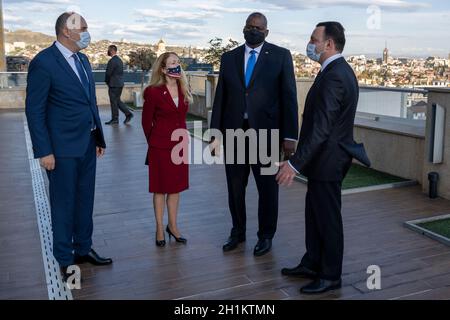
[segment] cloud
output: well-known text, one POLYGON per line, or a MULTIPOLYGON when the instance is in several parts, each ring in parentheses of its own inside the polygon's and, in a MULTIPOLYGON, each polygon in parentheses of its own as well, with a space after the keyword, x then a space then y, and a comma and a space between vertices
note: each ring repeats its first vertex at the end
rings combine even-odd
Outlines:
POLYGON ((32 0, 34 1, 28 0, 4 0, 3 2, 5 5, 19 3, 24 3, 43 4, 65 4, 69 5, 73 3, 73 1, 69 0, 37 0, 39 1, 32 0))
POLYGON ((176 12, 169 10, 142 9, 141 9, 136 9, 134 14, 143 19, 150 19, 153 21, 163 21, 176 23, 177 22, 189 23, 191 24, 202 25, 206 24, 206 19, 211 18, 217 18, 218 16, 209 14, 205 12, 194 12, 176 11, 176 12))
POLYGON ((90 29, 96 39, 96 40, 123 37, 135 40, 141 40, 146 39, 148 43, 150 38, 158 38, 163 37, 170 40, 183 41, 189 39, 200 39, 204 34, 203 29, 198 26, 185 24, 178 24, 163 22, 139 23, 130 24, 110 23, 102 26, 95 21, 90 24, 90 29))
POLYGON ((251 0, 251 1, 263 3, 269 3, 284 9, 293 10, 324 8, 336 6, 361 7, 366 8, 372 5, 378 6, 384 9, 399 10, 415 10, 427 8, 431 6, 426 3, 420 3, 401 0, 316 0, 312 1, 308 0, 281 0, 277 1, 267 0, 251 0))

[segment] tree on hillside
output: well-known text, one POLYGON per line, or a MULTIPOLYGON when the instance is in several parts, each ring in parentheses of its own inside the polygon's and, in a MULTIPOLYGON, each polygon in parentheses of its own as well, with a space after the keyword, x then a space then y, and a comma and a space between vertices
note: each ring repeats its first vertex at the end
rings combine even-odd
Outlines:
POLYGON ((139 49, 136 51, 130 52, 129 57, 129 67, 134 68, 140 69, 143 71, 141 81, 141 91, 143 90, 144 84, 145 74, 149 72, 157 58, 156 53, 147 47, 146 49, 139 49))
POLYGON ((223 39, 217 37, 213 39, 212 39, 208 42, 210 46, 206 52, 205 61, 213 65, 215 70, 219 70, 220 68, 220 62, 222 54, 235 48, 239 45, 239 42, 234 40, 230 38, 225 46, 223 43, 223 39))

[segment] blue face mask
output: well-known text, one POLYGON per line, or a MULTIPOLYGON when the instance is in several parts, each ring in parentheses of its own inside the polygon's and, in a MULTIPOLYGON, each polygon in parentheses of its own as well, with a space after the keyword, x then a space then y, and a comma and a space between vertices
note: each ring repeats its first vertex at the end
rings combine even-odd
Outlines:
POLYGON ((85 32, 80 33, 80 40, 78 41, 76 41, 77 46, 82 50, 86 48, 90 45, 91 40, 91 36, 90 36, 89 32, 85 31, 85 32))
POLYGON ((319 62, 320 59, 323 52, 317 53, 316 50, 316 45, 311 43, 308 43, 307 49, 306 51, 308 58, 309 58, 314 61, 319 62))

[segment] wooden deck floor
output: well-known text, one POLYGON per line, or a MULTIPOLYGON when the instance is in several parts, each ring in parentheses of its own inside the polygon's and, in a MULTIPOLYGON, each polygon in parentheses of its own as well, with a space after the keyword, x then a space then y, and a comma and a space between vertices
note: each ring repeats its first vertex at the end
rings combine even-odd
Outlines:
MULTIPOLYGON (((280 214, 278 230, 271 253, 256 259, 252 253, 256 240, 256 227, 257 194, 253 178, 251 178, 247 196, 248 208, 248 225, 247 242, 235 251, 225 254, 220 249, 229 232, 232 223, 228 211, 225 175, 223 166, 192 165, 190 169, 190 189, 182 195, 178 225, 189 241, 186 246, 170 242, 165 248, 157 248, 154 243, 155 231, 151 196, 147 191, 147 169, 143 164, 146 146, 140 126, 140 113, 136 111, 136 116, 130 126, 104 127, 108 146, 106 157, 98 163, 95 211, 94 247, 100 254, 114 258, 114 265, 106 267, 82 266, 82 289, 73 291, 74 299, 450 299, 450 248, 413 232, 403 227, 404 221, 450 213, 450 201, 439 199, 431 202, 418 187, 411 187, 343 196, 343 213, 345 232, 345 250, 342 290, 313 297, 301 295, 298 290, 307 280, 286 278, 279 273, 282 267, 297 265, 304 250, 304 219, 303 212, 306 187, 300 183, 280 191, 280 214), (367 269, 371 265, 380 265, 382 274, 382 290, 370 291, 366 287, 367 269)), ((48 299, 25 143, 22 112, 4 112, 0 113, 0 282, 0 299, 48 299)), ((109 119, 109 109, 101 109, 103 121, 109 119)))

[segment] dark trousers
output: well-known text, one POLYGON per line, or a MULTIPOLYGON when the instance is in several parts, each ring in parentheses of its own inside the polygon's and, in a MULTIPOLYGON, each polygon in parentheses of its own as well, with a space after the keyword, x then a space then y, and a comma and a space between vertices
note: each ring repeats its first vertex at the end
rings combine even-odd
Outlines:
POLYGON ((127 116, 131 114, 130 110, 127 107, 121 100, 121 96, 123 89, 123 87, 109 87, 108 93, 109 95, 111 107, 112 116, 112 120, 118 120, 119 118, 119 109, 127 116))
MULTIPOLYGON (((231 236, 241 237, 246 235, 246 206, 245 199, 250 171, 252 171, 255 179, 258 191, 258 217, 259 229, 257 235, 259 239, 272 239, 277 229, 279 185, 276 181, 276 175, 261 175, 262 164, 258 162, 257 164, 249 164, 249 144, 247 140, 245 147, 246 157, 245 164, 225 164, 228 189, 228 193, 229 207, 232 218, 233 228, 231 232, 231 236)), ((248 129, 248 123, 246 120, 243 127, 244 131, 248 129)), ((227 152, 225 139, 224 143, 225 149, 225 157, 227 152)), ((235 147, 235 158, 237 152, 235 147)))
POLYGON ((67 266, 73 264, 74 257, 73 253, 80 255, 86 255, 90 250, 92 245, 94 196, 95 188, 96 162, 96 146, 94 134, 92 135, 91 142, 85 155, 79 158, 64 158, 56 157, 55 170, 47 173, 49 179, 49 183, 51 214, 53 234, 53 254, 55 258, 61 266, 67 266))
POLYGON ((329 280, 337 280, 341 277, 342 271, 343 253, 344 247, 343 226, 341 212, 341 182, 328 182, 308 180, 308 188, 306 196, 305 221, 306 228, 305 233, 307 251, 303 258, 301 263, 308 268, 317 272, 321 278, 329 280))

